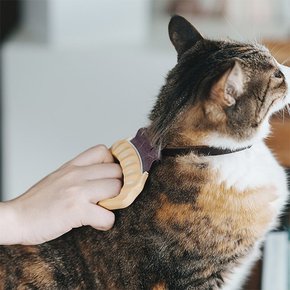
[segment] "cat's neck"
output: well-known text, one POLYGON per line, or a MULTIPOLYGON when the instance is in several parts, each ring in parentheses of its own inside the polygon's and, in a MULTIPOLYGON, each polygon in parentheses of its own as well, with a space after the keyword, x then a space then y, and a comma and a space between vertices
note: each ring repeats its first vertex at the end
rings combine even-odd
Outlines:
POLYGON ((243 141, 239 140, 235 140, 231 138, 223 136, 220 135, 216 133, 209 136, 202 141, 204 145, 216 148, 225 148, 229 150, 235 151, 243 148, 247 148, 261 142, 264 139, 258 138, 254 138, 247 140, 243 141))
POLYGON ((205 145, 213 147, 222 148, 226 148, 230 150, 237 150, 241 148, 246 148, 262 142, 269 135, 270 131, 270 126, 268 120, 265 120, 261 125, 259 129, 256 134, 252 137, 245 140, 237 140, 232 138, 228 136, 224 136, 218 133, 212 133, 205 137, 202 141, 205 145))

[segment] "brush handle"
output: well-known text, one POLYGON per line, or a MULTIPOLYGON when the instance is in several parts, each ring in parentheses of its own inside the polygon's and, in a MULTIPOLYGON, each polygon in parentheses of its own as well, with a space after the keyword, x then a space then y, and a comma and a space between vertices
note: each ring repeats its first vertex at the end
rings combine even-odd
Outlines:
POLYGON ((113 144, 110 150, 112 154, 119 162, 123 173, 123 177, 124 183, 119 195, 113 198, 107 199, 101 201, 97 204, 107 209, 112 210, 125 208, 132 204, 137 197, 143 189, 146 181, 148 177, 148 172, 143 172, 143 168, 141 159, 137 150, 128 140, 120 140, 113 144))

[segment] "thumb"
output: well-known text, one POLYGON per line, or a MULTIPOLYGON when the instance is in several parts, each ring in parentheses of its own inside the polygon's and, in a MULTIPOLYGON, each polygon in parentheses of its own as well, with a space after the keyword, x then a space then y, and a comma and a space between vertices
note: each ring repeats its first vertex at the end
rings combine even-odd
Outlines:
POLYGON ((114 213, 102 207, 95 204, 90 204, 84 213, 83 219, 82 220, 82 224, 85 225, 89 225, 98 230, 106 231, 112 228, 115 221, 115 217, 114 213))

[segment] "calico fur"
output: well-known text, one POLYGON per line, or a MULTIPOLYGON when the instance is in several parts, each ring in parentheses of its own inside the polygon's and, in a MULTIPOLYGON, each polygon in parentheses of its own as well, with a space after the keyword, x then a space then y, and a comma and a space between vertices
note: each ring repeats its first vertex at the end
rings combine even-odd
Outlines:
POLYGON ((153 145, 160 147, 205 145, 233 149, 251 145, 250 149, 222 156, 198 156, 193 153, 184 156, 164 157, 153 166, 144 190, 129 208, 115 211, 117 221, 111 231, 99 232, 89 227, 75 229, 55 240, 36 246, 0 246, 0 289, 153 289, 236 290, 240 288, 253 263, 259 256, 259 249, 268 231, 277 225, 277 219, 287 198, 287 185, 285 173, 262 140, 269 132, 268 122, 270 115, 290 102, 289 86, 290 80, 290 69, 278 64, 265 47, 255 44, 247 44, 231 41, 215 41, 206 39, 182 17, 174 16, 169 25, 169 36, 178 53, 178 63, 169 74, 150 116, 151 123, 146 131, 153 145))

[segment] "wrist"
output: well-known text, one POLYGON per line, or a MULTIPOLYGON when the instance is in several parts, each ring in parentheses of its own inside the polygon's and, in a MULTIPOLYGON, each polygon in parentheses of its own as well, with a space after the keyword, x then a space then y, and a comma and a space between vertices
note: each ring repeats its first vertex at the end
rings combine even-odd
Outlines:
POLYGON ((20 219, 17 211, 13 205, 15 201, 14 199, 13 201, 1 202, 0 203, 0 233, 1 231, 0 238, 0 245, 4 245, 21 244, 22 230, 20 224, 20 219))

